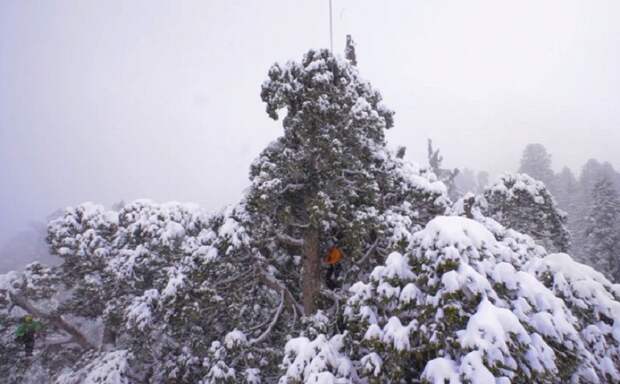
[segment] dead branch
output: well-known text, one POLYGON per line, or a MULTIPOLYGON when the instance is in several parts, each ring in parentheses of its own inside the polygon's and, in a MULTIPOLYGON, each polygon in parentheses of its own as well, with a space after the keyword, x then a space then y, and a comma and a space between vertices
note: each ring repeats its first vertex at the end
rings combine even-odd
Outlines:
POLYGON ((296 247, 303 247, 304 243, 303 239, 299 239, 283 233, 277 233, 276 236, 277 240, 287 245, 293 246, 296 247))
POLYGON ((40 318, 69 334, 78 345, 85 349, 95 349, 96 347, 88 341, 88 339, 76 328, 72 325, 66 322, 61 316, 57 315, 48 314, 40 310, 30 303, 25 297, 10 291, 9 296, 12 302, 33 316, 40 318))
POLYGON ((277 322, 283 310, 285 301, 284 296, 284 291, 281 291, 280 299, 280 303, 276 312, 268 328, 260 335, 256 338, 250 341, 249 344, 252 345, 259 343, 265 339, 271 332, 273 328, 277 322))
POLYGON ((281 190, 280 193, 283 194, 289 191, 297 191, 304 188, 305 184, 301 183, 297 184, 290 184, 286 185, 286 187, 281 190))
POLYGON ((371 245, 362 258, 357 261, 356 264, 359 265, 363 264, 368 257, 372 254, 378 245, 379 239, 376 239, 374 243, 371 245))
POLYGON ((291 306, 297 317, 297 312, 304 314, 303 308, 295 299, 291 292, 284 285, 277 281, 274 277, 269 275, 263 270, 259 267, 258 273, 260 281, 268 287, 276 291, 280 291, 284 294, 284 298, 287 304, 291 306))

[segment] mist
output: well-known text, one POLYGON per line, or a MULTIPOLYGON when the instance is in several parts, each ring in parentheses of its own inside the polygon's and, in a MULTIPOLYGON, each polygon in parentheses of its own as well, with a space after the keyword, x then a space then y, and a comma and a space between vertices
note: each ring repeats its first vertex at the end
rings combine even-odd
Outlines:
MULTIPOLYGON (((258 93, 271 64, 298 58, 309 49, 329 46, 327 2, 303 1, 116 2, 52 2, 2 1, 0 9, 0 250, 37 222, 44 222, 53 211, 88 200, 108 205, 140 198, 196 202, 212 211, 239 200, 248 185, 248 166, 266 145, 281 134, 281 123, 268 119, 258 93)), ((408 146, 407 158, 424 164, 428 137, 441 149, 446 165, 498 173, 517 170, 520 154, 527 143, 543 143, 552 155, 556 171, 567 165, 576 172, 591 157, 619 166, 620 68, 620 3, 613 1, 504 1, 386 2, 334 0, 334 50, 343 51, 346 33, 356 40, 360 73, 384 94, 385 104, 396 111, 394 128, 387 134, 390 146, 408 146)))

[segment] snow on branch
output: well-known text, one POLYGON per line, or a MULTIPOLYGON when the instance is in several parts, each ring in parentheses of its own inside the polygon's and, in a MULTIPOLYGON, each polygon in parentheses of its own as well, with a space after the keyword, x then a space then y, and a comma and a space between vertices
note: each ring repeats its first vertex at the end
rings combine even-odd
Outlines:
POLYGON ((67 322, 60 316, 48 314, 40 310, 30 303, 25 297, 10 291, 9 296, 12 302, 33 316, 40 318, 61 329, 72 336, 73 340, 83 348, 86 349, 95 349, 96 347, 76 328, 67 322))
POLYGON ((215 282, 214 286, 217 286, 215 287, 226 285, 235 281, 239 280, 239 279, 247 277, 253 271, 249 270, 251 271, 242 272, 227 279, 215 282))
POLYGON ((374 252, 377 247, 379 241, 378 237, 372 245, 371 245, 362 258, 359 259, 356 263, 356 264, 360 265, 364 263, 369 256, 374 252))
POLYGON ((275 236, 279 241, 287 245, 298 247, 303 247, 304 243, 303 239, 299 239, 283 233, 279 233, 275 236))
POLYGON ((280 282, 276 280, 273 276, 267 274, 260 266, 258 272, 260 281, 268 287, 274 290, 282 292, 284 294, 284 298, 287 304, 290 305, 296 316, 298 312, 299 313, 304 314, 303 308, 295 299, 293 295, 287 287, 280 282))
POLYGON ((257 344, 264 340, 271 332, 273 328, 277 322, 283 310, 285 301, 284 296, 284 292, 282 289, 280 297, 280 303, 274 316, 271 322, 266 330, 260 335, 256 338, 251 340, 249 343, 251 345, 257 344))
POLYGON ((305 184, 301 183, 297 183, 299 184, 287 184, 280 192, 280 194, 283 194, 289 191, 297 191, 304 188, 305 184))

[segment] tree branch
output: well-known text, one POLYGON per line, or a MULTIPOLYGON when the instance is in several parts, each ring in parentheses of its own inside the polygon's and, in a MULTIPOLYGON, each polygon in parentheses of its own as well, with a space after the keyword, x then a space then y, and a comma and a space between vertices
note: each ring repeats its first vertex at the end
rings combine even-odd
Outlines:
POLYGON ((280 193, 283 194, 289 191, 296 191, 304 188, 305 184, 301 183, 297 184, 287 184, 286 187, 281 190, 280 193))
POLYGON ((284 291, 281 291, 280 299, 280 303, 276 312, 268 328, 260 335, 256 338, 250 341, 249 344, 252 345, 259 343, 265 339, 271 332, 274 326, 277 322, 283 310, 284 305, 285 301, 284 296, 284 291))
POLYGON ((280 291, 284 294, 284 298, 287 304, 291 306, 296 316, 298 312, 303 314, 303 308, 295 299, 291 292, 283 285, 274 278, 272 276, 268 275, 259 266, 259 277, 260 281, 268 287, 276 291, 280 291))
POLYGON ((256 330, 261 328, 268 324, 270 321, 269 319, 255 326, 251 327, 247 329, 247 332, 251 332, 256 331, 256 330))
MULTIPOLYGON (((370 246, 362 258, 361 258, 356 262, 353 264, 356 266, 361 266, 368 258, 374 251, 378 250, 377 248, 379 240, 378 238, 377 238, 374 243, 370 246)), ((350 268, 345 272, 345 274, 343 279, 345 282, 349 280, 348 279, 350 272, 354 269, 350 268)))
POLYGON ((356 263, 357 265, 361 265, 374 251, 378 244, 379 240, 378 237, 375 241, 369 248, 362 258, 357 261, 356 263))
POLYGON ((310 223, 300 224, 301 223, 296 223, 292 222, 294 223, 289 223, 289 225, 293 226, 293 227, 305 229, 310 227, 310 223))
POLYGON ((36 317, 43 319, 49 323, 61 329, 72 337, 75 342, 85 349, 95 349, 96 347, 88 341, 88 339, 76 328, 64 320, 61 316, 48 314, 34 307, 25 297, 9 291, 9 296, 12 302, 27 312, 36 317))
POLYGON ((366 173, 365 173, 361 171, 346 169, 344 169, 342 170, 343 174, 358 175, 362 176, 366 176, 366 173))
POLYGON ((277 233, 276 236, 277 240, 287 245, 298 247, 303 247, 304 243, 303 239, 298 239, 283 233, 277 233))
POLYGON ((243 277, 244 277, 248 276, 251 272, 251 268, 249 271, 243 272, 242 272, 227 279, 219 281, 216 281, 213 285, 216 287, 228 284, 237 280, 243 277))

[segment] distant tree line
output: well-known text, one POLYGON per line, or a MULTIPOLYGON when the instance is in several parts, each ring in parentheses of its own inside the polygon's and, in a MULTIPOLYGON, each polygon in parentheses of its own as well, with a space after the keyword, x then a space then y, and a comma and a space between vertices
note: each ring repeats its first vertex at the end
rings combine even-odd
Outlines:
MULTIPOLYGON (((442 168, 443 157, 429 139, 428 144, 428 161, 429 167, 447 187, 449 197, 455 202, 469 194, 474 194, 482 198, 486 196, 485 204, 489 203, 488 199, 505 187, 509 190, 519 183, 532 192, 523 196, 534 196, 539 200, 548 200, 545 204, 539 205, 532 200, 531 210, 524 210, 521 201, 509 216, 494 215, 497 220, 506 226, 517 229, 531 236, 551 251, 560 251, 570 253, 573 257, 602 271, 612 280, 620 282, 620 173, 609 163, 591 159, 584 164, 577 176, 566 166, 558 173, 554 172, 552 166, 552 156, 542 144, 535 143, 526 145, 521 158, 518 173, 527 175, 534 180, 521 177, 517 181, 514 175, 502 175, 497 183, 490 185, 489 173, 485 171, 475 171, 468 168, 450 170, 442 168), (554 235, 546 234, 534 228, 531 222, 541 215, 546 217, 541 222, 547 223, 549 218, 556 221, 554 235), (544 185, 544 191, 535 185, 536 180, 544 185), (555 244, 547 243, 545 239, 555 239, 555 244)), ((502 196, 502 202, 510 201, 510 196, 502 196)))
POLYGON ((552 193, 559 207, 567 213, 567 225, 572 237, 570 251, 571 255, 605 273, 616 282, 620 280, 620 173, 609 163, 591 159, 586 162, 577 177, 567 166, 557 173, 552 170, 551 156, 542 144, 528 144, 524 150, 519 171, 543 182, 552 193))

